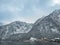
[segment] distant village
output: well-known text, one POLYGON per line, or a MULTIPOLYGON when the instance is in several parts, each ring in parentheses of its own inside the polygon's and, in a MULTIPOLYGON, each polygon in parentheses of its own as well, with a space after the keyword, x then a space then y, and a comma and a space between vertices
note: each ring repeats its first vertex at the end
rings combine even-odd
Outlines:
POLYGON ((26 40, 23 42, 32 42, 36 41, 45 42, 55 42, 60 43, 60 38, 49 39, 44 37, 44 38, 39 39, 31 37, 30 40, 26 40))

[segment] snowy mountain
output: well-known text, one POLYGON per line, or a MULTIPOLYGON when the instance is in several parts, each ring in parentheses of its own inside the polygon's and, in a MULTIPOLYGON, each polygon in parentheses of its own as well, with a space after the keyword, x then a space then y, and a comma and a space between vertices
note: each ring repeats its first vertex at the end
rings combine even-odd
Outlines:
POLYGON ((52 12, 52 13, 45 17, 38 19, 35 23, 30 32, 30 33, 32 36, 33 37, 37 38, 41 38, 45 37, 50 39, 51 38, 60 37, 60 9, 58 10, 56 10, 52 12))
POLYGON ((17 21, 13 22, 9 24, 1 26, 0 27, 0 38, 3 39, 8 39, 12 40, 13 38, 13 40, 21 38, 25 36, 31 29, 33 25, 33 24, 26 23, 24 22, 17 21))
POLYGON ((32 37, 37 38, 41 38, 45 37, 50 39, 53 38, 59 38, 60 36, 60 9, 58 10, 56 10, 52 12, 52 13, 45 17, 43 17, 39 19, 33 24, 26 23, 24 22, 16 21, 6 25, 0 26, 0 39, 9 40, 14 40, 12 41, 17 40, 21 40, 30 39, 32 37))

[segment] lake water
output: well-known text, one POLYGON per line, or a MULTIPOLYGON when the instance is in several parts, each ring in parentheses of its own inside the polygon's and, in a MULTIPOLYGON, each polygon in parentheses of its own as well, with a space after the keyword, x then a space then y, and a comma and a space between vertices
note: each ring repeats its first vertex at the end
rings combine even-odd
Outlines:
POLYGON ((48 42, 0 42, 0 45, 60 45, 60 43, 54 43, 50 42, 52 43, 48 42))

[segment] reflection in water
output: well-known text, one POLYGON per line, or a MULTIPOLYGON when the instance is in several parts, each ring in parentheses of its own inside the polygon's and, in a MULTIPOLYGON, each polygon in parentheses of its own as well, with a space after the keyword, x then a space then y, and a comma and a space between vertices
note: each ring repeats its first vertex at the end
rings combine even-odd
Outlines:
POLYGON ((0 42, 0 45, 60 45, 59 43, 54 43, 50 42, 52 43, 48 42, 0 42))

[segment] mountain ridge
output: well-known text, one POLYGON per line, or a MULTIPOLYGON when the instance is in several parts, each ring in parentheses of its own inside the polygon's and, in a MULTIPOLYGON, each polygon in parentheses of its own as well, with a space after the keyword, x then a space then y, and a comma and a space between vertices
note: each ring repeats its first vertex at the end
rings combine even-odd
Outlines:
POLYGON ((39 38, 45 37, 48 38, 60 37, 59 34, 60 36, 60 31, 59 33, 60 27, 60 16, 59 18, 60 14, 60 9, 58 10, 56 10, 52 12, 52 13, 45 17, 41 19, 41 18, 37 20, 37 23, 36 21, 30 32, 33 32, 31 33, 32 37, 39 38))
POLYGON ((6 25, 0 26, 0 38, 2 38, 2 39, 7 39, 11 37, 12 39, 15 39, 13 38, 14 35, 16 35, 17 39, 20 36, 23 37, 22 34, 27 34, 30 30, 32 28, 33 24, 29 24, 30 23, 20 22, 20 21, 16 21, 6 25), (19 34, 18 36, 17 34, 19 34), (13 35, 13 36, 12 35, 13 35), (12 37, 11 36, 12 36, 12 37))

